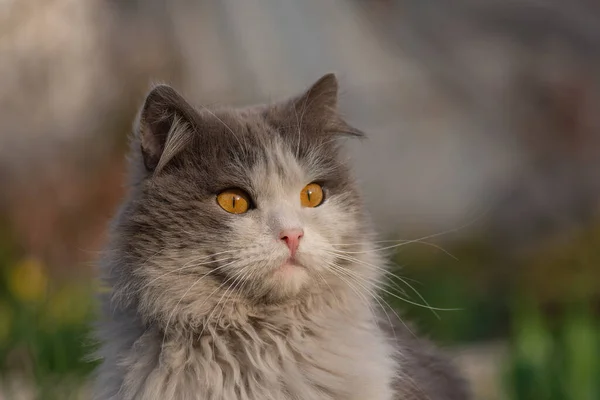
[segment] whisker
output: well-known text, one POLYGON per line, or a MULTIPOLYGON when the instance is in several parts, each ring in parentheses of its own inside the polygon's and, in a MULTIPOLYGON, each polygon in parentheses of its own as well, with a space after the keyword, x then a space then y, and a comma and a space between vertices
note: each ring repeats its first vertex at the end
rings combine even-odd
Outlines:
MULTIPOLYGON (((164 342, 166 338, 168 329, 170 322, 176 311, 180 303, 191 290, 197 284, 205 277, 221 268, 223 268, 236 262, 237 261, 233 261, 233 262, 223 265, 215 269, 209 271, 198 278, 184 293, 176 304, 167 321, 164 333, 162 346, 164 346, 164 342)), ((219 287, 208 296, 208 298, 224 284, 223 282, 219 287)))
MULTIPOLYGON (((202 330, 199 336, 201 338, 206 328, 210 323, 211 318, 214 313, 217 309, 220 303, 229 290, 236 281, 240 278, 240 274, 242 274, 246 269, 250 267, 249 265, 242 268, 239 273, 235 275, 228 278, 217 290, 226 283, 232 280, 233 278, 233 282, 229 285, 212 310, 208 316, 204 321, 202 330)), ((209 296, 210 298, 214 294, 214 290, 209 296)))
MULTIPOLYGON (((488 213, 491 208, 491 206, 476 217, 470 221, 456 228, 450 229, 440 232, 433 234, 427 235, 417 239, 407 240, 401 240, 402 243, 395 245, 377 249, 377 251, 394 248, 403 245, 413 243, 422 243, 424 244, 428 242, 421 242, 424 240, 430 239, 441 236, 447 235, 453 233, 458 232, 474 224, 481 219, 484 215, 488 213)), ((355 244, 334 244, 334 246, 356 245, 363 244, 371 244, 369 243, 357 243, 355 244)), ((377 243, 388 242, 384 240, 385 241, 377 241, 373 243, 377 243)), ((390 242, 396 242, 396 240, 390 240, 390 242)), ((448 253, 451 257, 455 258, 454 256, 448 253)), ((439 247, 437 247, 441 250, 445 250, 439 247)), ((429 243, 430 246, 434 244, 429 243)))
MULTIPOLYGON (((202 263, 198 263, 190 264, 197 261, 201 261, 203 259, 199 260, 191 261, 176 269, 167 272, 155 278, 148 282, 143 286, 136 290, 137 293, 147 288, 152 284, 158 280, 163 278, 168 275, 192 268, 196 268, 202 266, 207 265, 218 262, 231 260, 231 258, 222 258, 224 259, 213 260, 202 263)), ((213 269, 213 271, 220 268, 231 264, 227 264, 220 267, 213 269)), ((206 257, 202 259, 209 258, 210 257, 206 257)))
POLYGON ((375 319, 376 315, 371 305, 368 300, 351 282, 344 278, 345 277, 340 274, 340 272, 333 268, 329 270, 331 272, 346 284, 359 298, 368 308, 372 317, 374 323, 376 323, 375 319))
MULTIPOLYGON (((217 310, 223 299, 228 293, 236 283, 239 277, 236 277, 233 281, 225 290, 223 294, 203 324, 203 328, 200 334, 201 338, 204 331, 204 327, 209 325, 211 318, 213 314, 217 310)), ((214 328, 216 330, 218 330, 218 322, 220 317, 220 313, 222 313, 225 307, 226 299, 223 303, 218 317, 217 318, 214 328)), ((215 341, 213 341, 213 354, 215 354, 215 341)), ((233 289, 230 293, 233 294, 233 289)))
MULTIPOLYGON (((233 286, 229 295, 222 304, 221 311, 217 317, 215 325, 216 329, 218 329, 219 323, 226 305, 227 301, 232 297, 234 293, 239 287, 241 288, 245 283, 246 277, 250 277, 254 271, 249 267, 243 268, 240 272, 240 274, 244 273, 243 274, 237 284, 236 284, 235 280, 230 287, 233 286), (250 269, 247 272, 243 273, 246 269, 250 269)), ((215 352, 214 347, 215 343, 213 340, 213 355, 215 352)), ((209 320, 205 321, 208 325, 209 320)))
MULTIPOLYGON (((155 257, 160 253, 166 249, 167 248, 161 248, 146 258, 141 264, 139 268, 141 268, 145 267, 149 263, 151 259, 155 257)), ((133 296, 134 294, 139 293, 139 290, 135 289, 132 293, 128 293, 124 295, 125 298, 129 298, 133 296)), ((111 313, 115 313, 117 309, 118 303, 119 302, 115 301, 111 308, 111 313)), ((113 300, 116 298, 117 294, 118 293, 114 292, 110 295, 113 300)), ((123 294, 119 294, 120 297, 123 294)), ((141 290, 144 288, 140 289, 141 290)))
POLYGON ((338 305, 341 305, 341 300, 335 295, 335 291, 333 289, 329 284, 322 274, 315 270, 315 271, 317 275, 326 285, 329 288, 330 292, 333 296, 338 302, 338 305))
POLYGON ((397 283, 393 281, 393 278, 399 279, 402 283, 406 283, 403 278, 392 272, 384 268, 364 261, 346 254, 347 253, 336 251, 331 251, 325 250, 334 256, 351 262, 359 263, 365 265, 369 267, 373 267, 382 273, 395 285, 397 289, 406 294, 403 288, 399 287, 397 283))
MULTIPOLYGON (((403 294, 409 296, 406 292, 398 283, 394 281, 394 278, 399 280, 403 283, 407 284, 403 278, 392 272, 387 270, 384 268, 369 264, 367 265, 374 267, 384 274, 385 278, 386 278, 388 283, 392 285, 403 294)), ((358 260, 349 256, 345 256, 341 254, 333 254, 335 257, 352 262, 359 262, 362 260, 358 260)))
POLYGON ((242 286, 239 284, 243 284, 245 278, 252 273, 252 269, 242 274, 243 271, 249 268, 244 268, 240 273, 239 280, 237 279, 230 285, 231 291, 229 295, 222 304, 221 310, 216 320, 216 326, 218 326, 227 301, 229 300, 237 288, 242 286))
MULTIPOLYGON (((367 291, 367 292, 379 305, 386 316, 392 329, 395 339, 396 337, 395 330, 393 329, 393 325, 390 317, 385 308, 381 303, 375 294, 374 292, 367 287, 361 283, 357 281, 354 282, 361 286, 367 291)), ((344 273, 348 271, 346 271, 340 266, 334 263, 333 263, 329 266, 333 268, 338 268, 338 269, 340 273, 344 272, 344 273)), ((350 277, 351 279, 351 274, 350 277)))
MULTIPOLYGON (((394 314, 398 319, 406 328, 412 335, 416 337, 416 336, 395 310, 382 296, 362 285, 368 292, 371 297, 377 302, 386 316, 395 339, 397 340, 396 332, 393 325, 392 321, 384 307, 379 300, 381 300, 394 314)), ((336 267, 340 272, 349 273, 352 271, 347 270, 337 264, 333 263, 332 267, 336 267)), ((360 284, 356 279, 357 277, 362 278, 358 274, 354 277, 350 274, 349 279, 355 278, 354 279, 355 283, 360 284)))
POLYGON ((363 277, 357 274, 353 271, 348 269, 343 269, 346 271, 350 271, 355 274, 357 278, 361 279, 366 282, 374 285, 377 289, 390 295, 409 304, 428 309, 432 311, 459 311, 462 309, 450 308, 445 308, 433 307, 429 305, 424 305, 410 300, 402 297, 382 287, 376 282, 370 282, 363 277))
POLYGON ((145 266, 149 263, 149 261, 155 257, 160 253, 165 250, 167 249, 165 248, 160 248, 160 249, 151 255, 147 258, 141 263, 140 268, 144 267, 145 266))
MULTIPOLYGON (((410 244, 420 244, 435 248, 436 249, 441 251, 455 260, 459 262, 459 259, 448 251, 440 246, 433 243, 425 242, 420 239, 415 239, 413 240, 406 240, 391 246, 382 247, 361 251, 350 251, 346 253, 351 254, 364 254, 383 251, 386 250, 391 249, 410 244)), ((389 241, 379 241, 373 243, 399 242, 395 240, 391 240, 389 241)), ((344 244, 339 246, 348 246, 353 244, 344 244)))
MULTIPOLYGON (((379 271, 384 272, 398 279, 407 286, 414 292, 416 293, 418 297, 422 300, 427 307, 430 307, 429 303, 426 300, 414 287, 400 276, 392 273, 384 268, 364 261, 354 257, 345 255, 338 254, 338 257, 370 267, 374 268, 379 271)), ((431 309, 432 313, 436 316, 436 318, 440 319, 439 315, 435 311, 434 309, 431 309)), ((403 294, 408 296, 404 290, 400 289, 403 294)))

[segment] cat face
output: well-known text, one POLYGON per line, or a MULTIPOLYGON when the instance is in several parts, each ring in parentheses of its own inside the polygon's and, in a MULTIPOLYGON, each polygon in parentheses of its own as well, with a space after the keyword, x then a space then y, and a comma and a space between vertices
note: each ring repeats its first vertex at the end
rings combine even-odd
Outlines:
MULTIPOLYGON (((348 169, 339 159, 337 138, 341 135, 359 135, 357 131, 343 122, 336 112, 337 82, 333 75, 327 75, 301 96, 284 103, 238 110, 194 110, 169 87, 159 86, 150 93, 140 114, 137 130, 140 152, 133 160, 140 168, 132 198, 122 214, 118 228, 135 275, 147 299, 174 299, 185 305, 204 303, 209 306, 218 297, 237 296, 256 302, 279 302, 294 298, 312 290, 332 289, 344 276, 343 270, 350 267, 347 258, 340 257, 340 250, 356 249, 365 237, 360 199, 348 169)), ((353 274, 361 274, 359 265, 354 268, 353 274)))

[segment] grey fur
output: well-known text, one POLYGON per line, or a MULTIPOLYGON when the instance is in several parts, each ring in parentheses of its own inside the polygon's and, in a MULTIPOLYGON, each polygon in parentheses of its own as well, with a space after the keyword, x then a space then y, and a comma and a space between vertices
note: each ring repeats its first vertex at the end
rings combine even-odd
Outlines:
POLYGON ((112 226, 110 244, 102 265, 103 278, 111 291, 102 299, 103 315, 97 334, 103 343, 98 356, 103 360, 97 376, 93 399, 109 399, 318 400, 466 399, 464 387, 451 368, 431 347, 411 337, 399 323, 391 333, 389 322, 374 311, 379 305, 372 294, 376 292, 385 263, 373 246, 372 234, 354 181, 338 154, 338 136, 362 134, 346 124, 337 112, 337 79, 329 73, 302 95, 279 104, 238 109, 194 109, 169 86, 157 86, 150 92, 137 120, 132 148, 130 192, 112 226), (251 196, 254 208, 244 215, 227 214, 214 200, 221 190, 233 187, 242 188, 251 196), (290 254, 277 235, 281 229, 303 227, 304 233, 296 258, 301 265, 288 275, 278 269, 290 254), (310 182, 319 182, 325 189, 325 202, 317 208, 300 208, 299 191, 310 182))

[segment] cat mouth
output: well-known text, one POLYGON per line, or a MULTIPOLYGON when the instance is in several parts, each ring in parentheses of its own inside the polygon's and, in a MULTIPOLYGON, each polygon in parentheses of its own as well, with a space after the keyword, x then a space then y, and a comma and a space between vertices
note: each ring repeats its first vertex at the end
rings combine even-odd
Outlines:
POLYGON ((288 271, 292 271, 296 269, 300 268, 304 269, 304 266, 299 263, 295 258, 291 257, 290 257, 282 264, 277 268, 278 271, 282 271, 283 272, 288 271))

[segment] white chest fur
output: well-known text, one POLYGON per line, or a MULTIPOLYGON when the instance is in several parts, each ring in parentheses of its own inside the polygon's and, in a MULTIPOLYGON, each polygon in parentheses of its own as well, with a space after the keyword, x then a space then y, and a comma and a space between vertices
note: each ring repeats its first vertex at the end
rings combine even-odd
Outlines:
POLYGON ((393 398, 391 383, 396 368, 392 359, 393 351, 373 324, 356 322, 352 325, 343 325, 335 318, 328 321, 313 321, 312 326, 293 325, 284 329, 246 324, 243 329, 234 328, 217 333, 213 331, 199 339, 171 339, 164 343, 155 332, 147 332, 139 338, 122 365, 125 373, 119 399, 228 400, 246 399, 285 400, 299 399, 306 400, 341 400, 354 399, 389 400, 393 398))

